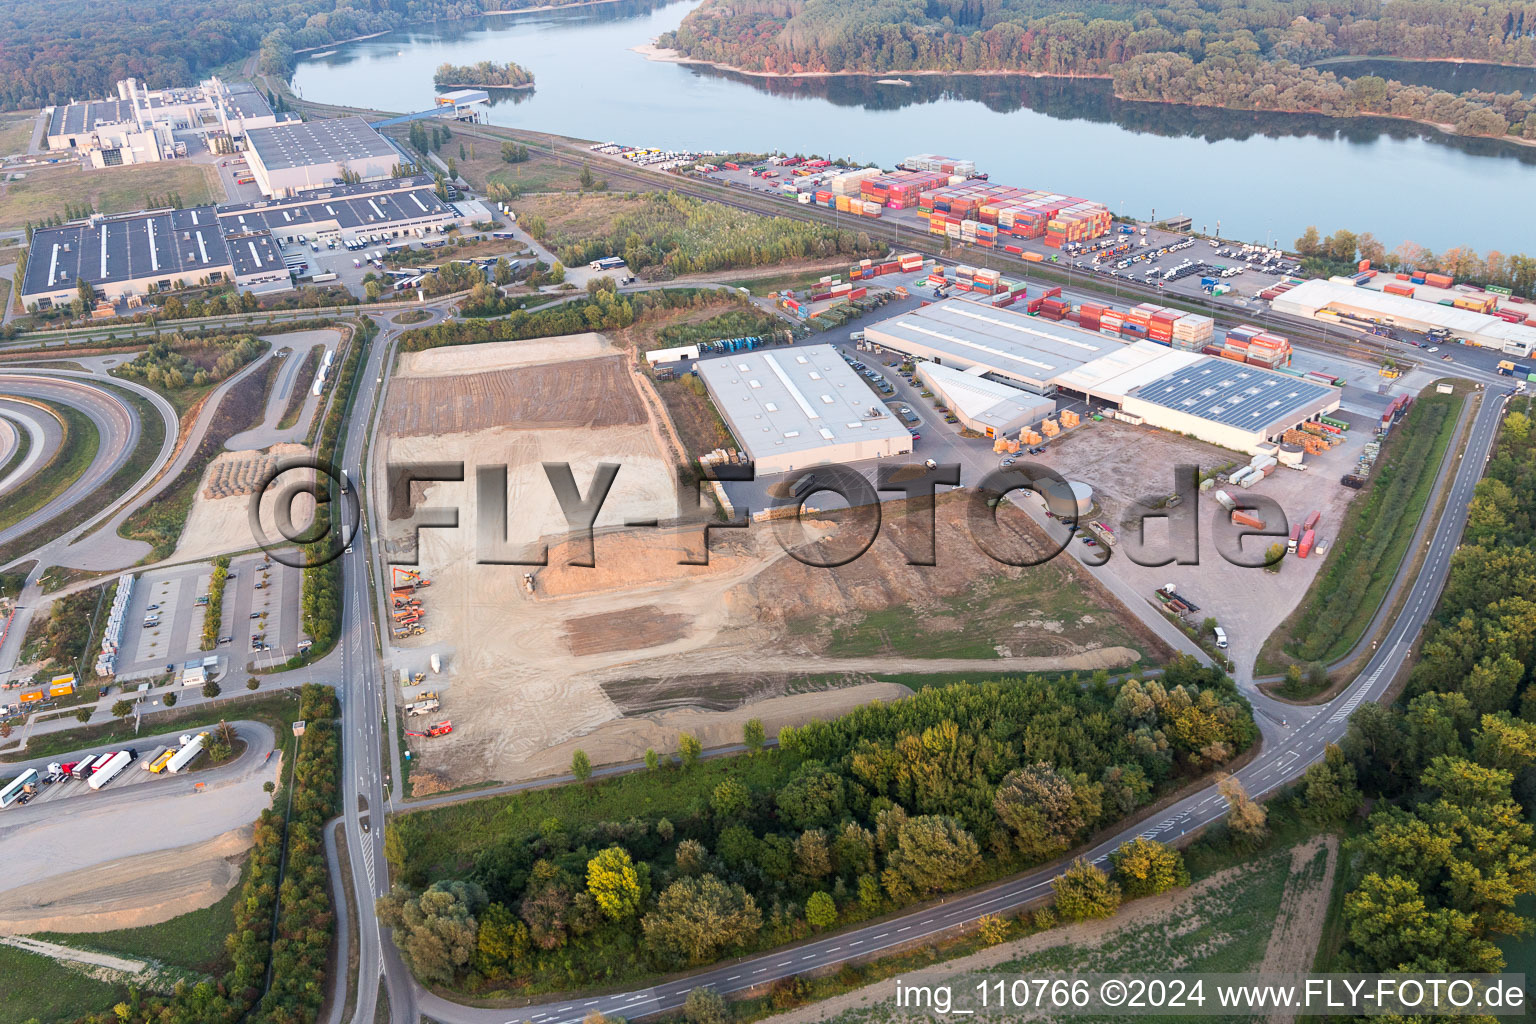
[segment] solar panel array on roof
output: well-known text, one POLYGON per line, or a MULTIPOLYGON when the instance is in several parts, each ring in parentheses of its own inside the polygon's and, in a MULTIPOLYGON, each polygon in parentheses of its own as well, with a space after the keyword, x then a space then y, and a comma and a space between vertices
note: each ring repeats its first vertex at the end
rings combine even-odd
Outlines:
POLYGON ((48 136, 61 136, 86 134, 94 130, 99 125, 136 122, 133 104, 127 100, 112 99, 69 104, 56 107, 52 114, 48 131, 48 136))
POLYGON ((1134 391, 1134 397, 1148 403, 1230 426, 1259 430, 1288 417, 1322 400, 1334 397, 1336 390, 1325 385, 1312 383, 1254 366, 1219 358, 1208 358, 1144 385, 1134 391))
POLYGON ((310 224, 335 222, 340 230, 365 229, 430 218, 454 216, 453 211, 433 192, 433 179, 422 174, 408 179, 395 179, 334 187, 300 194, 296 197, 219 206, 219 217, 226 231, 246 232, 266 228, 282 236, 287 229, 301 229, 310 224))

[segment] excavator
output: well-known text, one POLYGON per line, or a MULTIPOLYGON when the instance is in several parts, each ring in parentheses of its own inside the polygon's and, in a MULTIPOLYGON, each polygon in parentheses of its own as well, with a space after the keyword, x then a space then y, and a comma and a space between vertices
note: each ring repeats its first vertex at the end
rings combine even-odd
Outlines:
POLYGON ((446 735, 453 731, 453 727, 451 721, 444 721, 428 726, 425 732, 406 731, 406 735, 412 737, 438 737, 446 735))

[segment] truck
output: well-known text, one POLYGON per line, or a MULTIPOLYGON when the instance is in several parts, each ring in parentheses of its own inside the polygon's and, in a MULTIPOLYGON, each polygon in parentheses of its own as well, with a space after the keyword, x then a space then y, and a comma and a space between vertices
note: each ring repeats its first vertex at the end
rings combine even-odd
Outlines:
POLYGON ((443 721, 428 726, 425 732, 406 731, 406 735, 413 737, 439 737, 451 733, 453 729, 451 721, 443 721))
POLYGON ((1288 540, 1287 550, 1290 554, 1296 552, 1301 535, 1301 528, 1300 524, 1293 524, 1291 528, 1288 540))
POLYGON ((0 790, 0 808, 6 807, 19 801, 24 802, 36 792, 36 788, 39 778, 39 774, 36 769, 27 769, 0 790))
POLYGON ((145 769, 153 774, 159 774, 165 771, 166 767, 178 752, 178 747, 168 746, 157 753, 155 757, 145 762, 145 769))
POLYGON ((413 716, 427 715, 440 709, 440 701, 437 693, 434 691, 419 695, 417 699, 405 705, 405 711, 408 716, 413 716))
POLYGON ((1516 376, 1527 379, 1532 372, 1531 365, 1515 363, 1509 360, 1502 360, 1497 365, 1498 374, 1508 376, 1516 376))
POLYGON ((350 483, 348 473, 345 469, 340 471, 340 476, 341 494, 347 494, 350 490, 350 483))
POLYGON ((1307 530, 1303 534, 1298 547, 1298 556, 1304 559, 1308 557, 1312 550, 1315 542, 1315 535, 1313 530, 1307 530))
POLYGON ((153 754, 148 757, 144 758, 141 764, 141 770, 148 772, 154 772, 153 765, 157 762, 162 760, 169 760, 169 756, 174 753, 174 748, 162 745, 156 748, 153 754))
POLYGON ((1303 532, 1307 532, 1314 531, 1320 520, 1320 511, 1314 510, 1307 516, 1302 525, 1303 532))
POLYGON ((1165 585, 1157 592, 1160 598, 1177 601, 1183 605, 1191 612, 1197 612, 1201 609, 1191 601, 1176 592, 1174 584, 1170 583, 1165 585))
POLYGON ((204 732, 195 736, 185 735, 181 737, 181 747, 167 763, 164 770, 172 774, 176 774, 188 767, 202 751, 208 740, 208 733, 204 732))
POLYGON ((89 787, 93 790, 99 790, 120 774, 137 756, 135 751, 131 748, 125 748, 109 755, 106 761, 95 768, 88 782, 89 787))
POLYGON ((89 777, 93 768, 98 762, 103 761, 108 755, 89 755, 71 766, 70 773, 74 779, 85 779, 89 777))

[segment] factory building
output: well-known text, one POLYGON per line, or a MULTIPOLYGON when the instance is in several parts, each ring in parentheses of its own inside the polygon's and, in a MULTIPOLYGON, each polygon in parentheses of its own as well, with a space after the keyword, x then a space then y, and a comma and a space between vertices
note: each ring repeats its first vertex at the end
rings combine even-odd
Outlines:
POLYGON ((769 351, 761 349, 699 361, 696 369, 739 445, 754 459, 758 476, 769 476, 820 464, 853 462, 909 454, 914 446, 911 434, 831 345, 816 345, 769 351))
POLYGON ((401 159, 397 151, 361 117, 348 116, 309 122, 293 122, 249 130, 246 135, 248 166, 263 194, 272 197, 292 196, 305 191, 341 185, 348 176, 363 182, 389 178, 401 159))
POLYGON ((866 341, 926 361, 918 371, 966 425, 993 436, 1042 420, 1051 410, 1034 402, 1039 397, 1060 395, 1118 409, 1131 421, 1171 430, 1250 454, 1304 421, 1339 408, 1340 389, 1258 366, 1173 348, 1146 340, 1127 342, 1063 322, 1049 321, 963 299, 948 299, 866 328, 866 341), (989 418, 985 404, 988 398, 1009 402, 989 418))
POLYGON ((212 206, 108 217, 98 216, 83 221, 35 231, 30 245, 22 291, 23 303, 48 308, 75 300, 80 279, 91 283, 99 297, 113 299, 203 284, 219 284, 235 280, 235 270, 212 206))
POLYGON ((937 362, 922 366, 921 378, 965 428, 976 431, 990 438, 1014 433, 1051 415, 1055 408, 1055 401, 982 376, 979 368, 960 370, 937 362))
POLYGON ((322 244, 332 240, 342 243, 428 236, 462 220, 459 213, 435 194, 434 179, 427 174, 302 192, 293 197, 223 205, 217 209, 220 223, 226 233, 269 232, 279 243, 288 244, 304 234, 322 244))
POLYGON ((1499 317, 1471 310, 1358 286, 1349 278, 1309 280, 1276 296, 1270 303, 1275 311, 1328 322, 1368 326, 1378 322, 1425 333, 1438 329, 1469 344, 1498 349, 1504 353, 1523 357, 1531 355, 1536 346, 1536 327, 1526 323, 1514 323, 1499 317))
POLYGON ((91 218, 33 232, 21 297, 23 304, 49 308, 75 300, 80 278, 92 284, 100 298, 115 300, 185 287, 233 283, 237 289, 260 294, 293 286, 280 249, 304 234, 316 242, 421 238, 471 218, 436 197, 431 177, 421 175, 303 193, 295 198, 91 218))
POLYGON ((50 110, 45 142, 51 151, 75 150, 88 154, 93 165, 100 168, 159 161, 187 155, 186 141, 176 136, 189 133, 202 137, 222 133, 236 139, 242 138, 247 130, 280 124, 286 117, 274 113, 264 97, 248 85, 229 86, 214 77, 193 88, 148 90, 137 79, 129 78, 117 82, 115 98, 58 105, 50 110))

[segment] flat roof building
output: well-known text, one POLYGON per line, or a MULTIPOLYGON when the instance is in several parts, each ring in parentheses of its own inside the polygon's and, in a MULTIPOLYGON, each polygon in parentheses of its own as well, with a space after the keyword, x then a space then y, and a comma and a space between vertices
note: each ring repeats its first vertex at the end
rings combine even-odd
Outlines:
POLYGON ((1270 302, 1274 311, 1316 319, 1345 317, 1383 321, 1395 326, 1422 332, 1441 327, 1454 337, 1465 339, 1467 343, 1497 349, 1507 354, 1529 356, 1536 347, 1536 327, 1509 322, 1497 317, 1474 311, 1356 286, 1351 279, 1311 279, 1277 296, 1270 302))
POLYGON ((21 293, 24 304, 39 303, 45 308, 73 301, 81 278, 93 285, 99 297, 115 299, 156 290, 233 280, 234 268, 213 208, 208 206, 100 218, 34 231, 21 293))
POLYGON ((983 367, 985 371, 1009 379, 1036 392, 1046 392, 1057 377, 1122 346, 1122 342, 1065 324, 1039 319, 1005 308, 998 308, 961 298, 953 298, 915 309, 866 329, 866 340, 884 347, 960 369, 983 367))
POLYGON ((334 186, 350 174, 363 181, 387 178, 400 160, 399 152, 361 117, 347 116, 315 121, 277 124, 271 127, 250 130, 246 136, 248 165, 263 193, 272 197, 292 195, 303 191, 334 186))
POLYGON ((1237 451, 1256 454, 1261 444, 1277 439, 1287 430, 1339 408, 1342 389, 1219 357, 1199 356, 1195 362, 1162 377, 1136 386, 1119 404, 1124 413, 1141 417, 1146 424, 1188 434, 1237 451))
POLYGON ((265 229, 282 243, 302 233, 325 241, 333 237, 344 242, 375 235, 389 238, 424 237, 429 230, 437 231, 462 219, 453 207, 441 200, 434 191, 434 179, 426 175, 390 179, 302 192, 293 197, 222 205, 217 211, 225 232, 245 233, 265 229))
POLYGON ((977 368, 962 371, 936 362, 921 367, 921 378, 943 401, 962 426, 990 437, 1012 434, 1051 415, 1055 410, 1055 401, 1013 386, 983 377, 977 368))
POLYGON ((757 475, 768 476, 820 464, 854 462, 911 453, 913 446, 911 434, 831 345, 815 345, 785 349, 755 350, 700 361, 696 368, 737 442, 755 462, 757 475))

